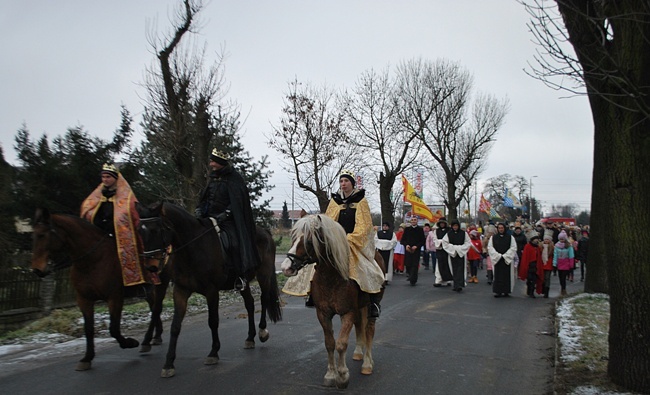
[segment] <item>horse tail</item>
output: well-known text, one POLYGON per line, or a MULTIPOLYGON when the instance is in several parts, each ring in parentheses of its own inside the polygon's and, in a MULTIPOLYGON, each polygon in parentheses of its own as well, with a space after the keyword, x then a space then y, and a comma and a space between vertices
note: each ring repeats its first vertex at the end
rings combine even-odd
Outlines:
POLYGON ((270 321, 275 323, 282 320, 282 315, 281 304, 278 285, 277 280, 275 273, 270 277, 270 285, 268 291, 263 293, 262 297, 266 298, 266 302, 267 310, 269 317, 270 321))
POLYGON ((269 231, 258 226, 257 229, 257 244, 261 265, 257 271, 256 276, 261 289, 261 303, 266 309, 270 320, 275 323, 282 320, 282 314, 280 296, 277 280, 277 276, 275 272, 275 258, 276 246, 272 236, 269 231))

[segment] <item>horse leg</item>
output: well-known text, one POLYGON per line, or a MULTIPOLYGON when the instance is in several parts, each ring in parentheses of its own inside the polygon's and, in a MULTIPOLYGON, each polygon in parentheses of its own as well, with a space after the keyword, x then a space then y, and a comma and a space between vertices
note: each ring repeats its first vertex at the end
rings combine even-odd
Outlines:
POLYGON ((262 301, 262 306, 260 319, 259 326, 259 340, 262 342, 266 342, 269 338, 269 332, 267 329, 266 312, 267 314, 267 304, 264 300, 263 296, 261 299, 262 301))
POLYGON ((354 329, 355 327, 356 343, 355 348, 353 354, 353 360, 358 361, 363 360, 364 356, 364 351, 366 347, 365 323, 367 312, 367 306, 359 310, 355 316, 354 329))
POLYGON ((161 373, 161 377, 166 378, 173 377, 175 374, 174 362, 176 357, 176 348, 179 334, 181 330, 182 322, 186 313, 187 307, 187 302, 192 292, 175 283, 173 289, 174 311, 170 332, 170 340, 166 357, 166 360, 161 373))
POLYGON ((243 298, 248 317, 248 335, 245 341, 244 349, 255 349, 255 339, 256 333, 254 311, 255 306, 254 303, 254 299, 250 291, 250 287, 247 287, 243 290, 239 292, 243 298))
POLYGON ((216 289, 206 294, 206 298, 208 306, 208 323, 211 330, 212 338, 212 345, 210 353, 203 363, 206 365, 210 365, 217 364, 219 359, 218 354, 220 347, 220 342, 218 333, 219 319, 219 314, 218 310, 219 306, 219 293, 216 289))
POLYGON ((108 300, 108 305, 110 317, 109 330, 110 335, 117 340, 121 348, 125 349, 128 348, 134 348, 139 346, 139 342, 132 338, 126 338, 122 336, 120 327, 121 323, 121 317, 123 305, 123 296, 119 295, 118 297, 113 297, 108 300))
POLYGON ((341 326, 338 338, 336 341, 336 349, 338 353, 338 362, 336 387, 339 389, 346 389, 349 383, 349 370, 346 364, 346 354, 350 335, 354 322, 354 313, 350 312, 341 317, 341 326))
POLYGON ((158 345, 162 344, 162 338, 163 326, 161 318, 163 305, 162 305, 166 290, 167 284, 164 284, 164 286, 160 285, 156 286, 153 293, 147 295, 147 302, 148 302, 151 314, 150 322, 143 341, 142 340, 140 351, 142 353, 151 351, 151 345, 158 345))
MULTIPOLYGON (((154 334, 154 330, 158 339, 160 339, 162 331, 162 323, 161 319, 162 305, 162 299, 158 297, 160 293, 164 293, 166 291, 159 286, 155 286, 153 292, 148 294, 146 299, 150 309, 151 315, 150 322, 144 338, 141 344, 140 352, 142 353, 151 351, 151 345, 154 334)), ((158 342, 154 341, 153 344, 161 344, 158 342)))
POLYGON ((372 356, 372 345, 374 337, 375 332, 376 318, 369 318, 365 315, 363 315, 363 319, 365 330, 365 350, 361 372, 362 374, 369 375, 373 373, 374 362, 372 356))
POLYGON ((326 350, 328 355, 328 365, 324 380, 323 385, 327 387, 333 387, 337 385, 337 381, 336 362, 334 357, 335 341, 333 333, 332 316, 327 316, 319 310, 317 310, 317 315, 323 330, 326 350))
POLYGON ((86 339, 86 351, 84 357, 80 360, 75 369, 78 371, 90 370, 95 354, 94 345, 94 301, 78 297, 77 302, 84 319, 84 331, 86 339))

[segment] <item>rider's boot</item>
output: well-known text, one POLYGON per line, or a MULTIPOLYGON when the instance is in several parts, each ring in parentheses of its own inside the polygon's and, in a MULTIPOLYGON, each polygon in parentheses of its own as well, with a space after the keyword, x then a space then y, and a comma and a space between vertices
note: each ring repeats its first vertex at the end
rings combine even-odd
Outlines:
POLYGON ((368 317, 371 318, 378 318, 380 315, 381 308, 380 303, 379 303, 381 299, 378 294, 369 294, 370 302, 370 303, 368 307, 368 317))

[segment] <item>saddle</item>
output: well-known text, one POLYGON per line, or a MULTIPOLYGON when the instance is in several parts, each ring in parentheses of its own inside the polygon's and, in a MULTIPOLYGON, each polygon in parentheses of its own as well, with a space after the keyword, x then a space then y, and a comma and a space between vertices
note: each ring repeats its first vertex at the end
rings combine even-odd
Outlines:
POLYGON ((213 227, 217 233, 219 239, 221 244, 222 249, 227 256, 230 255, 231 248, 233 243, 232 244, 231 236, 228 235, 228 232, 221 228, 217 222, 216 218, 212 217, 207 217, 211 222, 213 227))

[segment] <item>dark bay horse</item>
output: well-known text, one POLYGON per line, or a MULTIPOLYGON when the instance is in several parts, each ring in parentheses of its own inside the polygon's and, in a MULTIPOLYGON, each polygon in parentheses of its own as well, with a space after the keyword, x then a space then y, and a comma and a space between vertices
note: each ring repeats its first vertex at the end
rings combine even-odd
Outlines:
MULTIPOLYGON (((139 231, 142 237, 144 248, 149 254, 164 250, 168 245, 172 246, 172 261, 170 274, 174 285, 173 289, 174 311, 170 333, 170 340, 166 361, 161 373, 161 377, 172 377, 175 373, 174 361, 176 357, 176 347, 183 319, 186 313, 188 299, 194 291, 206 297, 208 308, 208 322, 212 335, 212 347, 204 362, 206 365, 217 364, 220 345, 218 333, 219 317, 219 290, 233 290, 235 277, 227 269, 228 262, 213 224, 208 219, 198 220, 181 207, 170 203, 165 202, 146 207, 138 204, 137 209, 141 217, 139 231)), ((266 320, 267 311, 271 322, 281 321, 281 309, 275 269, 275 243, 269 231, 257 227, 255 244, 262 264, 247 280, 257 278, 262 292, 261 299, 262 309, 259 326, 259 339, 263 342, 269 338, 266 320)), ((255 334, 254 299, 248 286, 241 292, 248 315, 249 331, 243 348, 255 348, 255 334)))
MULTIPOLYGON (((354 324, 356 336, 356 346, 353 356, 353 360, 363 360, 361 374, 371 374, 373 369, 372 348, 376 318, 368 318, 368 311, 369 298, 349 276, 349 258, 350 250, 345 231, 338 223, 324 214, 303 216, 292 228, 292 246, 282 266, 284 274, 288 276, 296 275, 298 271, 307 264, 316 263, 315 270, 311 285, 311 293, 317 312, 318 319, 323 329, 328 357, 328 365, 323 385, 343 389, 347 387, 349 382, 349 370, 346 364, 346 353, 351 329, 354 324), (335 315, 341 316, 341 326, 338 338, 334 338, 332 320, 335 315), (338 351, 338 362, 335 358, 334 350, 338 351)), ((377 253, 375 259, 385 273, 382 256, 377 253)))
MULTIPOLYGON (((86 339, 86 352, 75 368, 80 371, 90 369, 95 354, 94 345, 94 303, 102 299, 108 303, 110 317, 109 332, 118 342, 121 348, 135 348, 140 344, 137 340, 123 337, 120 330, 121 315, 125 296, 134 296, 144 288, 140 286, 123 287, 121 266, 118 258, 115 240, 96 226, 76 216, 49 213, 47 209, 37 209, 34 220, 33 235, 33 252, 31 270, 39 276, 46 276, 53 268, 49 261, 68 261, 71 265, 71 280, 76 293, 77 304, 84 318, 84 331, 86 339)), ((158 311, 158 319, 152 318, 151 324, 143 342, 143 349, 146 349, 153 337, 155 344, 161 342, 162 325, 158 311)), ((146 296, 151 309, 155 299, 164 297, 164 290, 169 280, 163 278, 163 285, 149 289, 146 296)))

